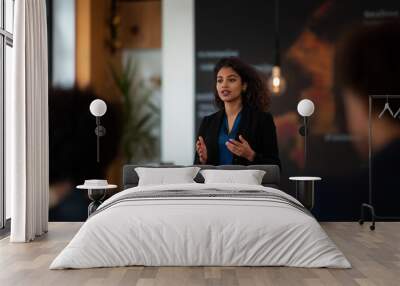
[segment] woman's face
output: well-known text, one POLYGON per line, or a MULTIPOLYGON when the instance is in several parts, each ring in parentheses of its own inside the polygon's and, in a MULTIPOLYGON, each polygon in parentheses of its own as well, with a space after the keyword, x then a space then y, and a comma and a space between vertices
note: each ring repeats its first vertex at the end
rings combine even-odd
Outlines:
POLYGON ((229 67, 224 67, 219 70, 217 76, 216 83, 216 87, 219 97, 224 103, 228 102, 232 102, 241 99, 241 93, 246 90, 247 86, 246 83, 243 83, 240 76, 233 69, 229 67))

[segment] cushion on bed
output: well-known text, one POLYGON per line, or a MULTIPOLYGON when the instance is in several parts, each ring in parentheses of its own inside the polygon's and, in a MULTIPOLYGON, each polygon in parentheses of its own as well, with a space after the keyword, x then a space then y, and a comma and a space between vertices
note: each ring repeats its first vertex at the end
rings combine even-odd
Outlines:
POLYGON ((135 170, 139 177, 138 185, 141 186, 155 185, 172 184, 176 184, 195 183, 194 179, 201 168, 197 167, 190 167, 168 168, 156 168, 136 167, 135 170))
MULTIPOLYGON (((173 168, 194 167, 198 167, 202 170, 208 169, 229 170, 262 170, 266 171, 266 172, 262 180, 262 185, 268 187, 276 188, 279 189, 280 181, 280 170, 279 166, 275 165, 251 165, 247 166, 237 165, 225 165, 221 166, 203 165, 181 166, 183 165, 136 165, 128 164, 123 166, 123 189, 132 188, 138 186, 139 177, 135 169, 139 167, 154 168, 173 168)), ((204 178, 199 171, 194 179, 195 182, 200 183, 204 183, 204 178)))
POLYGON ((204 178, 204 183, 208 184, 211 183, 235 183, 239 184, 258 185, 262 185, 262 180, 266 172, 261 170, 213 170, 207 169, 209 170, 201 170, 201 174, 204 178))

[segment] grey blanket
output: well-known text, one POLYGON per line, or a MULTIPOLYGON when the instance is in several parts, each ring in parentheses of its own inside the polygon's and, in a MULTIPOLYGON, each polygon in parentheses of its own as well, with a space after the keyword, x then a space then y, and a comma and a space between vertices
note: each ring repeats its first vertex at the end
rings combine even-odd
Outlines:
POLYGON ((234 191, 218 190, 214 188, 213 189, 193 190, 194 191, 181 190, 145 191, 132 192, 122 196, 114 201, 102 205, 99 209, 92 213, 91 217, 106 210, 111 207, 126 201, 145 201, 157 199, 168 200, 172 199, 175 200, 189 200, 195 198, 196 200, 200 199, 209 200, 214 198, 218 199, 229 198, 229 200, 240 200, 244 199, 248 200, 255 199, 263 201, 275 202, 281 204, 288 205, 308 215, 312 216, 310 212, 305 207, 298 203, 285 197, 272 192, 256 190, 246 190, 234 191))

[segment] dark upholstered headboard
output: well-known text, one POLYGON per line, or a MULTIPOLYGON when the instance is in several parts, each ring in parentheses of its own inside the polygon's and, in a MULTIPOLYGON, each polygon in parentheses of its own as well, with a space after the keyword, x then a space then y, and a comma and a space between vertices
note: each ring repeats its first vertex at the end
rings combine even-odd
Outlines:
MULTIPOLYGON (((271 187, 279 189, 280 183, 280 171, 279 166, 275 165, 251 165, 249 166, 233 165, 213 166, 211 165, 193 165, 201 168, 202 169, 212 169, 235 170, 246 170, 250 169, 257 170, 262 170, 267 171, 263 178, 262 183, 263 186, 271 187)), ((139 165, 124 165, 123 170, 123 189, 134 187, 138 185, 139 178, 135 170, 136 167, 161 168, 182 167, 186 167, 188 166, 170 165, 151 166, 139 165)), ((203 183, 204 179, 200 173, 195 177, 195 181, 199 183, 203 183)))

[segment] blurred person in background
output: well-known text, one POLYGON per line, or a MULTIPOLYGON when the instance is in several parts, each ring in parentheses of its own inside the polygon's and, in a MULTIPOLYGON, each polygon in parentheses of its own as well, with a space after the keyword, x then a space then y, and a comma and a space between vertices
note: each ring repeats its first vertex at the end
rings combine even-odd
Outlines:
MULTIPOLYGON (((351 174, 346 178, 341 178, 341 182, 331 178, 325 180, 324 193, 318 197, 317 207, 327 213, 339 207, 343 213, 350 213, 351 217, 342 218, 354 220, 360 218, 360 207, 362 203, 368 202, 368 175, 369 101, 370 95, 400 95, 400 21, 392 21, 378 24, 360 26, 344 36, 337 46, 335 58, 335 80, 344 101, 344 106, 347 128, 353 139, 353 143, 361 158, 365 161, 364 168, 357 173, 351 174)), ((379 117, 387 100, 383 98, 379 100, 374 99, 371 117, 372 130, 371 145, 373 151, 372 158, 372 194, 373 205, 378 216, 400 216, 400 185, 398 164, 400 163, 400 117, 395 118, 388 112, 379 117)), ((390 99, 390 105, 395 114, 400 107, 400 99, 390 99)))

